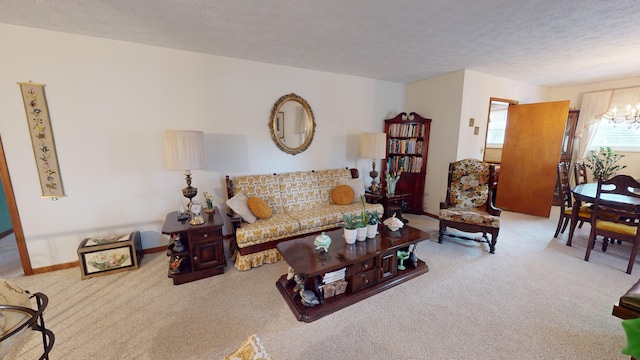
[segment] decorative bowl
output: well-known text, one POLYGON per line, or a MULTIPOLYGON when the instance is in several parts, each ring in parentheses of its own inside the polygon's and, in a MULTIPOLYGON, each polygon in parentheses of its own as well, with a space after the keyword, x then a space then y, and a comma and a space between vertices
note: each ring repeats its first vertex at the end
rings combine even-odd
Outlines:
POLYGON ((384 220, 383 224, 388 227, 391 231, 396 231, 403 227, 405 225, 404 224, 400 219, 396 218, 396 214, 394 212, 393 216, 385 220, 384 220))
POLYGON ((314 240, 315 249, 318 250, 322 249, 326 252, 328 252, 329 245, 331 244, 332 240, 329 236, 324 233, 326 232, 322 232, 320 236, 319 234, 314 240))

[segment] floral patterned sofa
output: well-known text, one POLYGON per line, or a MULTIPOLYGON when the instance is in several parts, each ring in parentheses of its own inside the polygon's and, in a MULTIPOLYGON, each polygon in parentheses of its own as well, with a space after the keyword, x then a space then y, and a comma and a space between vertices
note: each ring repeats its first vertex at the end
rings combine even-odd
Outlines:
MULTIPOLYGON (((227 204, 241 196, 245 198, 258 197, 268 204, 273 214, 268 218, 258 219, 252 223, 247 222, 242 216, 230 208, 229 213, 233 227, 233 237, 231 241, 230 250, 235 260, 235 267, 240 270, 248 270, 266 263, 273 263, 283 259, 276 248, 277 243, 302 235, 311 234, 338 227, 345 214, 358 214, 363 210, 359 195, 364 193, 364 181, 360 179, 358 170, 345 168, 316 171, 292 172, 288 173, 238 176, 232 179, 227 174, 226 183, 228 199, 227 204), (347 205, 335 205, 330 198, 337 185, 349 185, 354 191, 354 201, 347 205)), ((376 211, 382 214, 384 209, 381 204, 371 204, 365 203, 366 211, 376 211)))

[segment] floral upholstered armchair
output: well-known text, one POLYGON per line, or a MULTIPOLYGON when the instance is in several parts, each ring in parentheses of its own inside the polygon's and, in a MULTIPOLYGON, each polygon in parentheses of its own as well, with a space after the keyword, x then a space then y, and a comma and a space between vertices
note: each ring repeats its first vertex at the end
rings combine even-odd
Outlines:
POLYGON ((495 207, 493 203, 492 185, 495 177, 495 165, 474 159, 465 159, 456 162, 450 163, 449 168, 446 201, 440 203, 439 221, 440 219, 438 243, 442 243, 447 227, 453 228, 465 233, 482 233, 482 238, 476 238, 450 234, 445 234, 448 236, 488 243, 490 253, 494 253, 500 226, 500 218, 501 210, 495 207), (492 235, 490 240, 488 234, 492 235))

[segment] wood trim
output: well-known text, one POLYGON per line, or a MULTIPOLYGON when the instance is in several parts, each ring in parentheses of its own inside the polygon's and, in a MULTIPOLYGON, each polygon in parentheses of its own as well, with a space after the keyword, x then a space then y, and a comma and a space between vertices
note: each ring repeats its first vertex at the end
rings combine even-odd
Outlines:
POLYGON ((7 164, 2 140, 0 135, 0 178, 2 181, 2 185, 11 219, 13 230, 15 234, 16 243, 21 261, 24 274, 26 275, 30 275, 34 274, 30 261, 30 259, 27 248, 23 229, 21 223, 17 205, 7 164))

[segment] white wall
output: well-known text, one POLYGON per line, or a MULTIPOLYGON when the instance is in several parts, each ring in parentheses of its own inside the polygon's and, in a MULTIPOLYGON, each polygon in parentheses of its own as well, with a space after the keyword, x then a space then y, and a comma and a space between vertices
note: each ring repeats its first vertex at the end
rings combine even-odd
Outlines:
POLYGON ((490 97, 495 97, 516 100, 522 103, 530 103, 547 101, 549 97, 547 88, 468 70, 464 70, 439 77, 415 82, 407 85, 407 108, 433 120, 431 129, 430 144, 425 189, 424 211, 437 216, 439 209, 439 203, 445 199, 448 166, 450 162, 466 158, 482 159, 487 125, 490 97), (475 126, 479 126, 479 135, 474 135, 473 127, 468 126, 469 118, 474 118, 475 126))
POLYGON ((159 233, 166 214, 177 209, 183 198, 179 189, 185 186, 183 173, 164 170, 163 130, 172 129, 202 130, 205 134, 207 159, 206 169, 193 171, 193 185, 199 188, 199 199, 204 190, 214 194, 214 204, 222 206, 226 197, 224 175, 266 173, 356 166, 367 181, 371 161, 358 159, 358 139, 361 132, 383 131, 383 120, 404 110, 404 85, 400 84, 200 54, 124 42, 0 24, 0 44, 3 65, 0 69, 0 130, 32 266, 38 268, 77 260, 76 249, 82 239, 89 236, 143 230, 143 248, 163 246, 167 240, 159 233), (17 82, 32 81, 44 84, 57 148, 62 180, 67 196, 56 201, 42 199, 22 101, 17 82), (310 105, 315 115, 317 127, 313 143, 305 153, 293 156, 280 151, 271 140, 268 125, 271 108, 279 97, 292 92, 302 96, 310 105))

